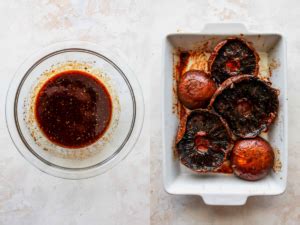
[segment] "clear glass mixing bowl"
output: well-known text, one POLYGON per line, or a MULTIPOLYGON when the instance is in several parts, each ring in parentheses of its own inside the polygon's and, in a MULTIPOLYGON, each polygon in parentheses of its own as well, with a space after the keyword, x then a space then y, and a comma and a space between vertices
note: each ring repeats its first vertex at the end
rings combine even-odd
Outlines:
POLYGON ((95 44, 83 42, 64 42, 47 47, 38 53, 26 60, 16 73, 10 85, 7 96, 6 103, 6 117, 8 129, 12 140, 20 153, 31 163, 42 171, 58 177, 70 179, 79 179, 91 177, 102 173, 108 170, 122 160, 132 149, 138 138, 143 124, 144 108, 143 97, 141 89, 137 80, 127 65, 121 62, 119 58, 110 55, 110 52, 101 48, 95 44), (41 86, 51 77, 65 70, 81 70, 89 72, 101 80, 108 89, 112 98, 113 112, 111 122, 108 129, 103 136, 92 145, 78 149, 70 149, 58 146, 47 139, 40 130, 35 119, 33 111, 35 97, 41 86))

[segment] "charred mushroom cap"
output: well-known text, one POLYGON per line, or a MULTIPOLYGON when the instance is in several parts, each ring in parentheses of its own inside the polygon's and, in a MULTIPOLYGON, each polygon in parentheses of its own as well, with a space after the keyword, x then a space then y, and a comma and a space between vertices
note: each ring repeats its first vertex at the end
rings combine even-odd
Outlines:
POLYGON ((190 70, 183 74, 179 81, 177 90, 178 94, 178 97, 181 103, 186 107, 190 109, 194 109, 204 107, 206 107, 217 88, 215 83, 204 71, 196 70, 190 70))
POLYGON ((227 158, 228 154, 231 149, 233 145, 232 138, 230 131, 225 121, 221 117, 214 113, 203 109, 193 111, 188 115, 186 123, 185 132, 181 140, 176 144, 178 155, 182 163, 189 168, 197 172, 212 172, 217 170, 223 163, 227 158))
POLYGON ((235 144, 231 154, 231 158, 232 168, 235 174, 239 177, 243 179, 253 181, 261 179, 267 175, 270 171, 273 166, 274 162, 274 153, 272 148, 269 143, 260 137, 257 137, 253 139, 238 140, 235 144))
POLYGON ((250 75, 242 75, 229 78, 218 88, 211 100, 209 108, 214 108, 215 111, 224 118, 235 135, 244 138, 251 138, 255 137, 261 133, 261 131, 266 131, 276 118, 278 111, 279 104, 278 95, 279 93, 277 89, 272 88, 269 84, 250 75))
POLYGON ((210 71, 213 79, 217 84, 220 84, 230 77, 239 75, 243 74, 247 74, 257 76, 258 72, 258 65, 259 57, 255 50, 249 43, 242 39, 234 37, 235 38, 229 38, 221 42, 215 47, 213 52, 210 57, 208 62, 210 71))

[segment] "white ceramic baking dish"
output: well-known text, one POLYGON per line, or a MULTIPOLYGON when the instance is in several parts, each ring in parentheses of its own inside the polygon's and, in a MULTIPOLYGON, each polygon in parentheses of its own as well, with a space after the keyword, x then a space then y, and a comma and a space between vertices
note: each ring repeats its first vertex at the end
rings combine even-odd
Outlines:
POLYGON ((197 195, 201 196, 206 204, 213 205, 241 205, 245 204, 249 196, 268 195, 277 195, 282 193, 286 190, 287 176, 287 158, 288 154, 287 143, 287 107, 286 80, 287 76, 286 67, 286 46, 284 37, 280 34, 273 34, 254 33, 250 32, 241 24, 209 24, 199 33, 177 33, 167 35, 164 41, 164 50, 165 64, 163 74, 163 133, 163 172, 164 186, 166 191, 171 194, 182 195, 197 195), (250 182, 239 179, 233 175, 214 174, 212 175, 207 174, 201 175, 196 174, 187 169, 175 158, 173 153, 174 141, 178 125, 178 116, 173 112, 174 96, 173 70, 174 66, 174 52, 179 48, 182 50, 193 50, 201 47, 207 40, 211 40, 209 45, 210 51, 218 41, 229 36, 242 35, 247 40, 253 42, 255 48, 261 55, 267 70, 273 66, 271 79, 273 86, 280 89, 279 102, 280 100, 279 115, 275 123, 271 128, 268 134, 264 135, 273 147, 277 156, 277 166, 281 164, 281 168, 276 171, 272 171, 270 175, 260 181, 250 182), (274 62, 276 62, 276 68, 274 68, 274 62))

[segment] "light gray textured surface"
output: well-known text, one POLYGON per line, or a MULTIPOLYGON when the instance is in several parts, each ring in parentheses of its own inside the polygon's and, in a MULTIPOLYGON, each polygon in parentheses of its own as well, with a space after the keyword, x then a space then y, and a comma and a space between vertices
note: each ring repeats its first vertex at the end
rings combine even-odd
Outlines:
POLYGON ((300 218, 300 150, 299 128, 300 102, 298 98, 300 78, 297 74, 300 68, 298 58, 300 51, 299 35, 300 31, 300 3, 296 0, 287 1, 273 0, 264 1, 224 0, 201 1, 197 0, 190 1, 172 0, 167 1, 109 0, 104 1, 92 0, 1 0, 0 5, 0 55, 1 63, 0 72, 1 76, 0 87, 0 155, 0 224, 49 224, 74 225, 89 224, 119 225, 128 224, 133 225, 150 224, 157 225, 200 225, 225 224, 244 225, 261 224, 266 225, 299 224, 300 218), (175 32, 200 31, 205 23, 221 21, 245 23, 249 29, 258 32, 281 32, 286 35, 288 44, 289 126, 289 172, 287 192, 283 195, 276 197, 253 197, 249 199, 247 205, 242 207, 213 207, 204 205, 200 197, 172 196, 165 193, 162 187, 161 166, 161 81, 163 61, 162 50, 162 40, 167 33, 175 32), (28 55, 44 46, 58 41, 78 39, 95 42, 124 55, 138 78, 144 91, 146 106, 145 125, 140 139, 135 148, 127 158, 112 170, 105 174, 92 179, 77 181, 69 181, 51 177, 38 171, 21 157, 11 142, 5 125, 4 112, 5 95, 9 82, 17 68, 28 55), (151 134, 151 150, 148 149, 151 134), (149 177, 151 168, 151 186, 149 177))

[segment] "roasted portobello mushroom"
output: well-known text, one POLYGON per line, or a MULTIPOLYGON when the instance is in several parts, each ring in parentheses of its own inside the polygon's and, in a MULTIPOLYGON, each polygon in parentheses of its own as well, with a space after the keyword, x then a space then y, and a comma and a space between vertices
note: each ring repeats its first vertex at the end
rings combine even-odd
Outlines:
POLYGON ((217 88, 215 83, 204 71, 196 70, 190 70, 183 74, 178 83, 177 90, 178 97, 181 103, 186 107, 190 109, 206 108, 210 100, 217 88))
POLYGON ((252 181, 258 180, 264 178, 270 171, 273 166, 274 162, 274 153, 272 148, 269 143, 260 137, 257 137, 253 139, 246 139, 237 141, 235 144, 231 154, 231 159, 232 167, 234 174, 238 176, 239 178, 247 180, 252 181))
POLYGON ((218 115, 205 109, 199 109, 191 112, 187 117, 184 129, 179 129, 180 132, 184 132, 184 135, 177 135, 182 137, 176 145, 177 154, 183 165, 197 172, 216 172, 228 157, 228 154, 233 146, 232 135, 225 121, 218 115))
POLYGON ((273 122, 277 116, 278 112, 279 102, 278 98, 279 92, 278 90, 273 88, 267 83, 257 78, 250 75, 242 75, 228 78, 217 90, 211 100, 209 108, 213 108, 216 112, 226 120, 230 128, 235 135, 242 138, 252 138, 258 136, 263 131, 267 131, 268 128, 273 122))
POLYGON ((258 64, 259 60, 259 57, 255 50, 249 43, 242 39, 237 37, 233 37, 225 40, 219 43, 214 49, 208 61, 209 67, 211 74, 213 80, 219 85, 223 82, 230 77, 239 75, 243 74, 247 74, 257 76, 259 68, 258 64))

